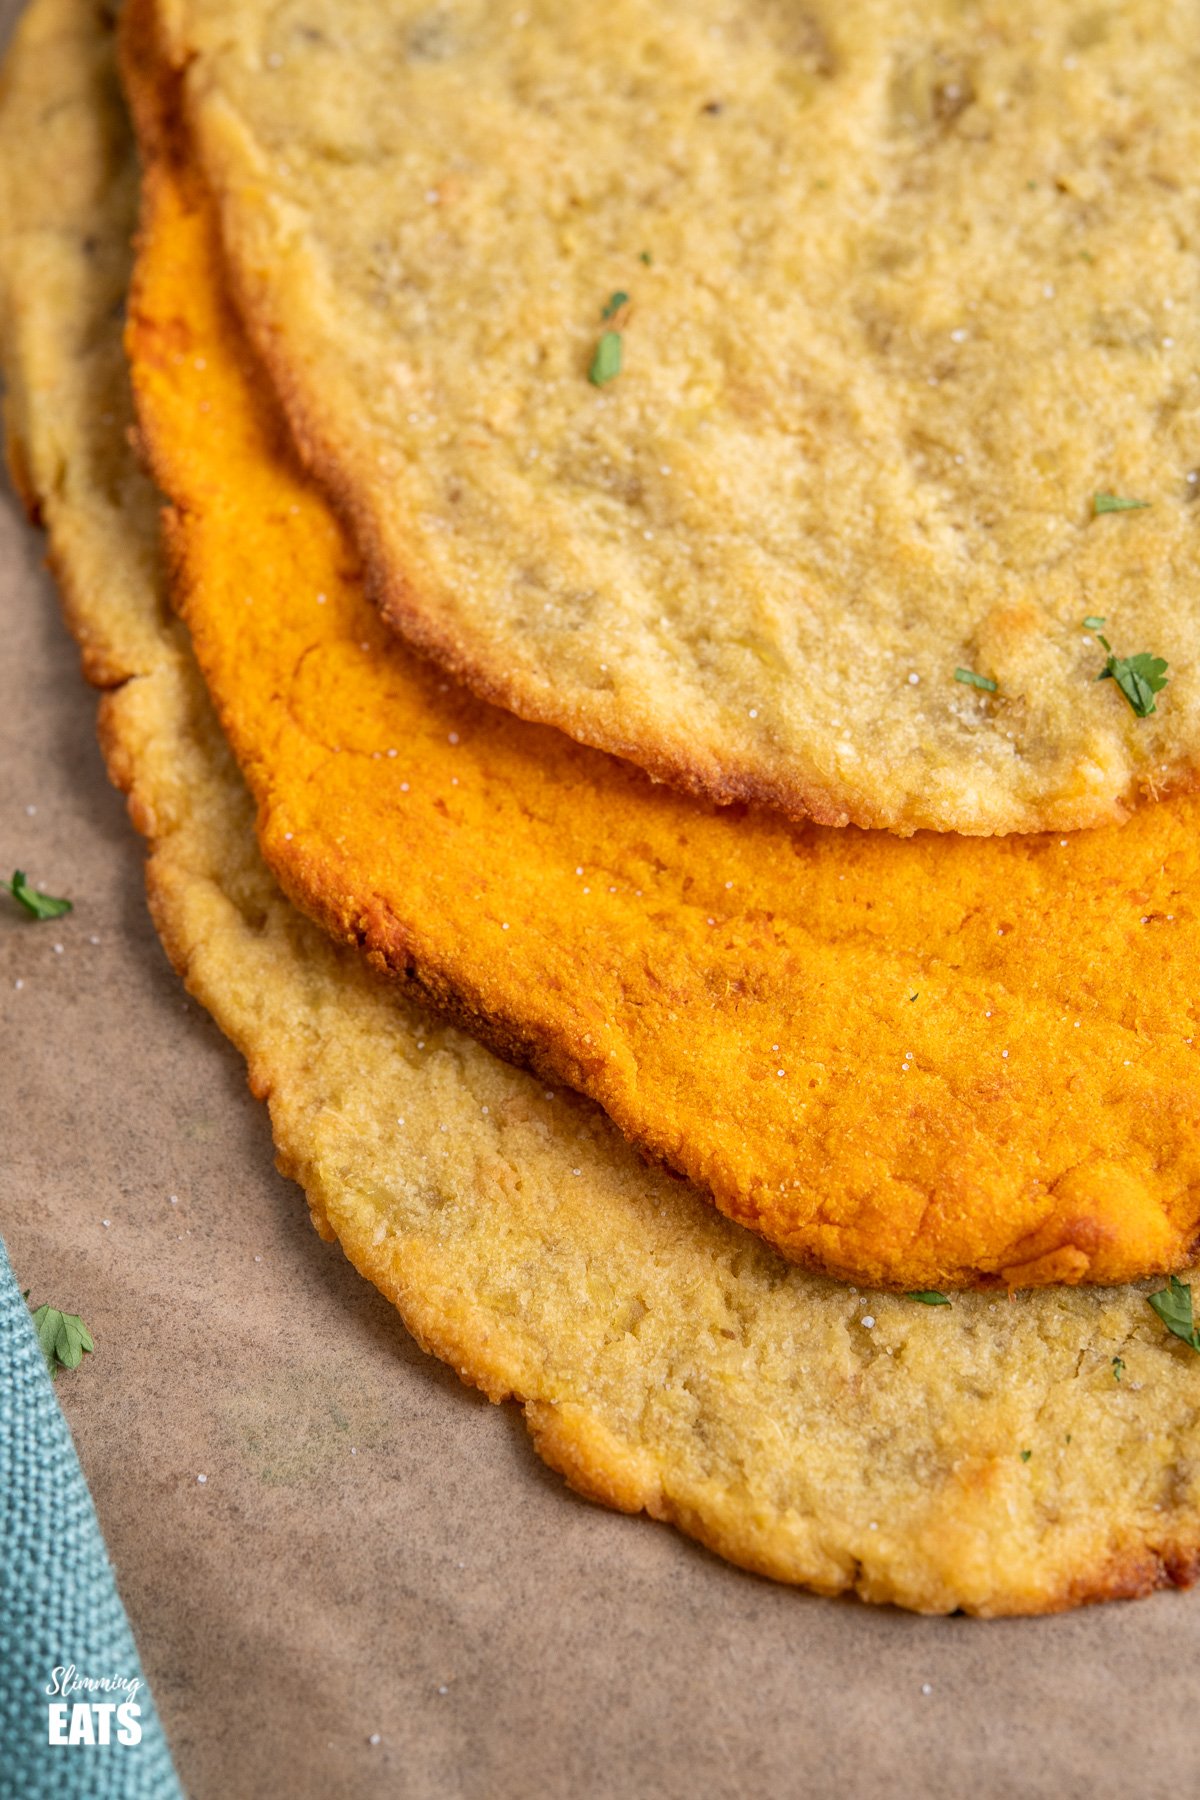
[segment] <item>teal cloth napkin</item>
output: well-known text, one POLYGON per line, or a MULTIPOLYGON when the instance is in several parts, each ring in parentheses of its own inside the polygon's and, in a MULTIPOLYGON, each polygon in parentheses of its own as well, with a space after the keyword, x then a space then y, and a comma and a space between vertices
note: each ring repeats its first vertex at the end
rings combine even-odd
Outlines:
POLYGON ((151 1697, 66 1420, 58 1404, 31 1317, 0 1242, 0 1800, 182 1800, 182 1793, 151 1697), (131 1701, 138 1713, 102 1710, 131 1701), (109 1688, 74 1687, 77 1681, 110 1683, 109 1688), (80 1702, 88 1707, 88 1720, 72 1717, 80 1702), (69 1741, 51 1744, 51 1732, 69 1741))

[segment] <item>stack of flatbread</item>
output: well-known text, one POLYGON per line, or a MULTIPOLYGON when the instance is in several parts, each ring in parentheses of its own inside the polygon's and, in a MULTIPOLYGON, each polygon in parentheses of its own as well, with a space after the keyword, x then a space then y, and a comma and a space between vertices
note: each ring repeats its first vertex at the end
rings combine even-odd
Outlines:
POLYGON ((1187 1269, 1200 1233, 1200 798, 1200 587, 1195 570, 1200 420, 1194 33, 1170 0, 1084 14, 1068 4, 618 0, 604 9, 559 1, 131 0, 116 33, 87 0, 32 0, 0 91, 0 302, 10 468, 50 552, 101 708, 107 761, 150 845, 150 905, 176 967, 244 1055, 317 1225, 394 1301, 419 1341, 494 1398, 520 1401, 539 1453, 586 1495, 674 1522, 730 1559, 784 1580, 930 1611, 1037 1612, 1193 1580, 1200 1565, 1200 1348, 1187 1269))

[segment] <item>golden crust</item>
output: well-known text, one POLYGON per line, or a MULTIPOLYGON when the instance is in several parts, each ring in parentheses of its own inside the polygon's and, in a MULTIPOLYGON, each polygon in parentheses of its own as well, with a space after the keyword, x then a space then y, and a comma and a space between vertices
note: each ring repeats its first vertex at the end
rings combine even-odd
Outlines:
POLYGON ((793 1270, 678 1183, 645 1168, 594 1108, 541 1087, 386 991, 284 901, 253 846, 251 801, 237 774, 181 628, 162 608, 154 583, 149 489, 131 466, 112 291, 87 256, 97 234, 120 255, 132 221, 128 184, 93 185, 92 129, 98 115, 119 132, 108 39, 85 0, 36 0, 15 38, 0 108, 0 342, 30 490, 48 525, 71 619, 126 677, 101 703, 104 751, 150 849, 148 880, 155 920, 175 966, 247 1060, 253 1091, 268 1100, 281 1166, 304 1184, 315 1222, 398 1307, 419 1341, 494 1399, 517 1398, 540 1454, 591 1498, 674 1522, 730 1560, 780 1579, 933 1611, 1038 1612, 1194 1581, 1200 1552, 1200 1360, 1164 1334, 1136 1290, 1042 1293, 1011 1303, 969 1295, 933 1311, 885 1295, 856 1296, 793 1270), (111 421, 94 404, 99 390, 117 401, 111 421), (42 304, 22 304, 36 275, 42 304))
MULTIPOLYGON (((712 1192, 719 1206, 809 1268, 895 1288, 1123 1280, 1190 1259, 1200 1218, 1200 1064, 1193 1041, 1193 971, 1200 963, 1200 805, 1180 796, 1103 833, 987 841, 793 829, 771 815, 721 812, 651 787, 628 767, 478 704, 383 638, 362 593, 354 555, 320 495, 298 470, 212 278, 214 248, 204 188, 167 163, 160 144, 150 160, 147 241, 131 309, 130 340, 143 427, 160 483, 177 504, 167 532, 177 593, 225 727, 256 796, 266 859, 290 895, 324 925, 498 1051, 598 1099, 629 1137, 712 1192)), ((130 86, 150 144, 155 81, 146 7, 127 14, 130 86)))
POLYGON ((1200 331, 1181 299, 1195 284, 1191 176, 1200 148, 1183 16, 1165 0, 1080 19, 1069 1, 1006 0, 983 11, 901 4, 620 0, 606 8, 533 0, 519 24, 471 0, 429 11, 422 0, 311 0, 301 21, 265 0, 156 0, 221 217, 233 288, 304 456, 343 511, 389 621, 483 696, 717 799, 765 802, 826 823, 983 833, 1076 828, 1119 819, 1132 800, 1190 782, 1200 761, 1188 370, 1200 354, 1200 331), (1100 613, 1120 650, 1162 653, 1173 674, 1156 716, 1139 720, 1100 671, 1104 655, 1080 621, 1100 613), (622 291, 626 371, 602 390, 586 379, 604 300, 622 291), (1100 489, 1153 501, 1145 511, 1092 518, 1100 489), (998 680, 995 697, 954 681, 959 665, 998 680))

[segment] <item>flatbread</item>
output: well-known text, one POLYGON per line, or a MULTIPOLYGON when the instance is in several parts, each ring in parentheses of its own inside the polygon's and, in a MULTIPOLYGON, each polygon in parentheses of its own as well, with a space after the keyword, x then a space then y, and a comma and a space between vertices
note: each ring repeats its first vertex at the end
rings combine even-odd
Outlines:
POLYGON ((89 0, 36 0, 22 21, 4 73, 0 111, 0 346, 7 380, 8 445, 27 499, 46 524, 71 623, 110 685, 100 715, 108 764, 149 844, 148 888, 158 930, 189 986, 247 1058, 254 1090, 268 1101, 281 1165, 304 1185, 315 1221, 396 1304, 419 1341, 494 1399, 517 1398, 539 1453, 586 1495, 672 1521, 734 1561, 786 1580, 929 1610, 1040 1611, 1192 1581, 1200 1564, 1200 1359, 1165 1333, 1137 1290, 1047 1292, 1012 1302, 967 1295, 938 1310, 805 1278, 678 1183, 645 1168, 595 1108, 537 1083, 384 989, 285 902, 253 845, 251 802, 223 740, 184 635, 152 579, 151 493, 131 463, 118 319, 132 219, 131 148, 124 136, 108 31, 89 0))
POLYGON ((630 1137, 713 1193, 717 1205, 811 1269, 899 1288, 1123 1280, 1190 1260, 1200 1217, 1200 1054, 1195 1043, 1194 974, 1200 962, 1200 802, 1180 796, 1098 833, 988 841, 791 827, 772 814, 721 811, 653 786, 627 766, 476 702, 384 637, 363 594, 356 558, 317 488, 297 468, 262 381, 213 276, 218 261, 205 189, 152 138, 160 72, 140 59, 145 8, 129 13, 130 75, 153 165, 129 337, 146 445, 178 515, 170 522, 175 588, 225 727, 257 799, 266 861, 301 907, 500 1050, 597 1099, 630 1137))
POLYGON ((605 6, 526 0, 516 9, 474 0, 156 0, 220 214, 236 295, 303 451, 349 521, 391 624, 486 697, 719 800, 760 800, 826 823, 983 833, 1085 826, 1116 818, 1134 798, 1192 778, 1200 758, 1200 583, 1196 571, 1196 202, 1200 146, 1194 18, 1172 0, 1081 10, 1069 0, 998 0, 984 9, 940 0, 614 0, 605 6), (1082 619, 1103 614, 1115 653, 1162 656, 1171 674, 1153 717, 1135 717, 1082 619), (622 373, 599 387, 587 378, 600 336, 619 326, 622 373), (1144 510, 1092 516, 1099 492, 1150 503, 1144 510), (996 683, 995 694, 955 679, 960 668, 996 683))

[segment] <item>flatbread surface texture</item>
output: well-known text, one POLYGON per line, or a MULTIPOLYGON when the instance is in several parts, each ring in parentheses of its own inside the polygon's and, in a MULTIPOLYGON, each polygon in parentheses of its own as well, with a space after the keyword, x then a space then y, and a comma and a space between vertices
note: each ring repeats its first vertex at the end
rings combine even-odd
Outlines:
POLYGON ((1192 1580, 1200 1563, 1200 1360, 1163 1330, 1137 1290, 1073 1290, 1006 1301, 969 1295, 939 1309, 813 1281, 705 1206, 691 1190, 644 1167, 595 1108, 542 1086, 388 992, 286 903, 253 846, 253 806, 222 738, 184 634, 155 586, 151 492, 132 466, 118 317, 133 217, 132 167, 102 14, 84 0, 35 0, 20 26, 0 85, 0 325, 9 448, 28 503, 45 522, 71 621, 107 673, 101 727, 108 763, 149 843, 148 890, 159 931, 189 986, 247 1058, 254 1089, 268 1101, 281 1164, 304 1185, 316 1222, 395 1303, 420 1341, 494 1399, 517 1398, 540 1453, 585 1494, 673 1521, 731 1559, 785 1580, 928 1610, 1040 1611, 1192 1580))
POLYGON ((393 625, 486 697, 718 799, 761 800, 825 823, 982 833, 1092 825, 1193 776, 1200 759, 1200 585, 1196 574, 1197 254, 1192 228, 1200 150, 1194 10, 1177 0, 1082 10, 1068 0, 841 0, 618 0, 602 7, 548 0, 501 8, 479 0, 157 0, 168 53, 179 70, 239 302, 305 455, 352 526, 374 593, 393 625), (1135 716, 1085 618, 1103 616, 1114 655, 1162 657, 1171 673, 1150 717, 1135 716), (611 380, 589 380, 601 338, 616 331, 623 366, 611 380), (1146 505, 1095 516, 1096 494, 1146 505))
MULTIPOLYGON (((297 467, 263 381, 214 276, 220 260, 206 188, 151 139, 148 202, 128 333, 143 430, 160 484, 177 505, 169 527, 175 591, 231 741, 257 799, 264 854, 288 893, 312 915, 501 1050, 596 1098, 630 1137, 710 1191, 721 1208, 812 1269, 898 1288, 1123 1280, 1190 1260, 1200 1217, 1200 1054, 1195 1043, 1193 971, 1200 965, 1200 802, 1181 795, 1098 832, 988 840, 792 827, 772 813, 721 810, 655 787, 626 765, 477 702, 386 636, 363 594, 359 563, 318 488, 297 467)), ((144 7, 129 13, 129 81, 147 115, 156 106, 162 71, 142 61, 144 7)))

